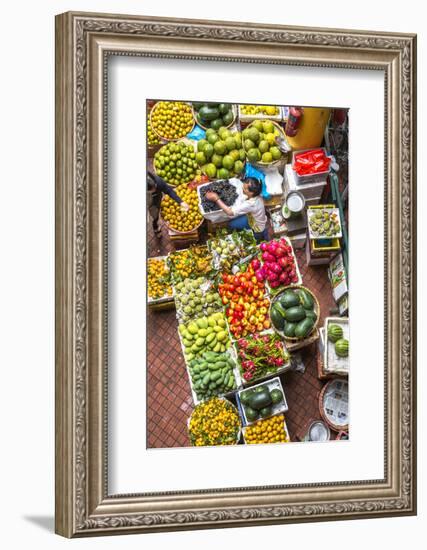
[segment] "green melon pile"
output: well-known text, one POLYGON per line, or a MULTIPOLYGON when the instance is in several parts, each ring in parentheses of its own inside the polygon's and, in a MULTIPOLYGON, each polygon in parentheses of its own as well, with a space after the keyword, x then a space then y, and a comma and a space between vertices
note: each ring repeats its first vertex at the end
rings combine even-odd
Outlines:
POLYGON ((242 173, 244 168, 245 152, 242 146, 242 136, 240 132, 236 131, 233 132, 222 126, 218 131, 211 129, 206 130, 206 138, 199 141, 197 145, 196 161, 206 175, 211 179, 227 179, 242 173))
POLYGON ((270 120, 260 121, 262 120, 255 120, 242 132, 243 144, 247 159, 251 163, 260 163, 269 164, 282 158, 282 153, 276 144, 276 139, 280 134, 278 127, 270 120))

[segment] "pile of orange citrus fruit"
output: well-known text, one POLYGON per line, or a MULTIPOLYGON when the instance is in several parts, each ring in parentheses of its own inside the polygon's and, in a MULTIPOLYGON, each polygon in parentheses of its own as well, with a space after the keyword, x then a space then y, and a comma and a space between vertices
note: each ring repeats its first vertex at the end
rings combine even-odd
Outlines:
POLYGON ((148 261, 148 296, 152 299, 157 299, 172 295, 172 287, 170 281, 170 275, 164 259, 156 259, 150 258, 148 261))
POLYGON ((198 199, 197 190, 189 188, 189 185, 184 183, 177 186, 175 190, 178 195, 183 201, 189 205, 189 209, 186 213, 181 207, 181 206, 167 195, 164 194, 161 205, 161 215, 165 222, 174 230, 182 232, 188 232, 194 229, 202 222, 203 218, 199 210, 198 203, 198 199))
POLYGON ((257 421, 256 423, 245 428, 244 436, 246 443, 251 444, 281 443, 290 442, 284 428, 284 415, 280 414, 264 420, 257 421))
POLYGON ((182 138, 191 131, 194 125, 194 120, 191 106, 183 102, 175 101, 159 101, 153 108, 151 115, 151 123, 154 131, 161 137, 168 140, 176 140, 182 138))

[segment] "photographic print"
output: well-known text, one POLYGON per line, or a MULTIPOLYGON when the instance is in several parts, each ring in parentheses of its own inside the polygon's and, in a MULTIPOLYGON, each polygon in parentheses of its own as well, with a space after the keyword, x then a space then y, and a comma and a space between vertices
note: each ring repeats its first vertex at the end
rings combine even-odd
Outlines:
POLYGON ((55 531, 65 537, 77 537, 416 515, 416 126, 416 34, 125 15, 69 12, 56 16, 56 264, 55 531))
POLYGON ((349 292, 348 145, 349 109, 284 105, 240 104, 147 99, 147 306, 147 448, 290 443, 349 439, 349 292))

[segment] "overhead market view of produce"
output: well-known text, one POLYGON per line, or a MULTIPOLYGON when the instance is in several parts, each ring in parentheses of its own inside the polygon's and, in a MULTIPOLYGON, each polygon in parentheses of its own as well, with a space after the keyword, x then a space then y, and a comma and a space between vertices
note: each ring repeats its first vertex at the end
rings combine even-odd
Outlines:
POLYGON ((349 110, 302 106, 196 101, 147 100, 146 145, 147 183, 147 329, 147 448, 267 444, 334 440, 350 440, 349 411, 350 336, 349 323, 348 140, 349 110))

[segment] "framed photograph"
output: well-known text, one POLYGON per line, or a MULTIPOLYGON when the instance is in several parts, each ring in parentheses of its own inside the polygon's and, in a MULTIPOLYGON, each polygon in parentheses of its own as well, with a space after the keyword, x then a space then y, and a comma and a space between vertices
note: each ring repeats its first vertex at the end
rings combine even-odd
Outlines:
POLYGON ((71 537, 408 515, 416 514, 416 35, 70 12, 56 17, 56 533, 71 537))

